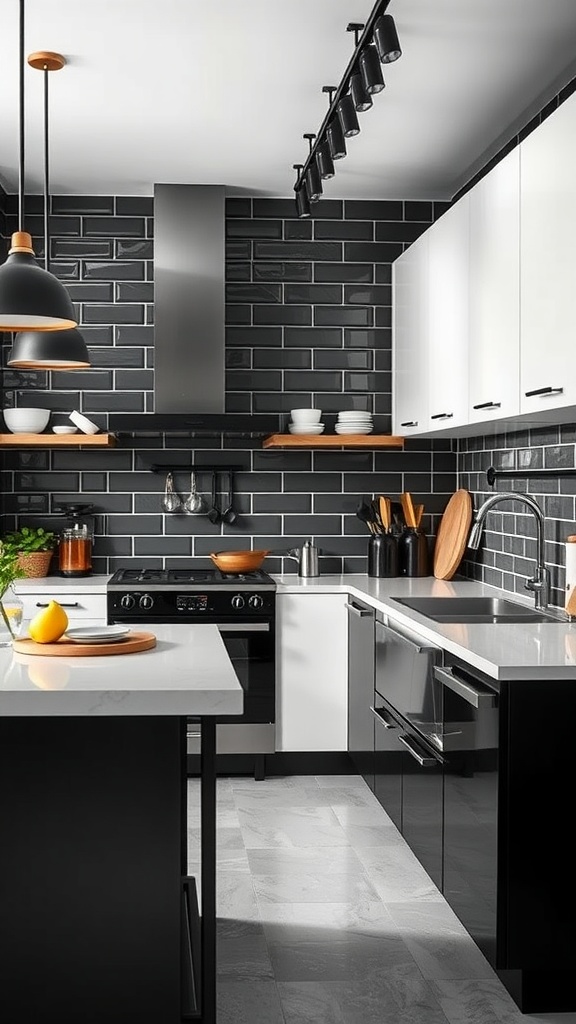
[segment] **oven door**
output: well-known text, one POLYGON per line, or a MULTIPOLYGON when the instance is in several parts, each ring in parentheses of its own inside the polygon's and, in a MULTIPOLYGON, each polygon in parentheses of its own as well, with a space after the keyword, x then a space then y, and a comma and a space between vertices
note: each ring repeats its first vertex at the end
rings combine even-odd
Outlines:
POLYGON ((269 621, 253 622, 246 623, 217 623, 223 641, 244 692, 244 710, 242 716, 221 716, 216 721, 220 723, 228 722, 232 724, 240 722, 261 723, 273 723, 275 714, 275 644, 273 624, 269 621))

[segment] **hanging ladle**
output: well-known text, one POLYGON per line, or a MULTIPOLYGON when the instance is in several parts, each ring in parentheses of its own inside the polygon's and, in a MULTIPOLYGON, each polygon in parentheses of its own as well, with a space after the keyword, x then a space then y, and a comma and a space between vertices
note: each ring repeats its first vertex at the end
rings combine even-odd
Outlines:
POLYGON ((167 472, 164 497, 161 504, 164 512, 173 513, 180 509, 182 503, 180 497, 174 490, 173 479, 172 472, 167 472))
POLYGON ((233 524, 237 518, 237 514, 233 507, 233 474, 230 470, 228 473, 228 501, 227 506, 222 513, 222 521, 228 524, 233 524))
POLYGON ((192 514, 200 514, 203 510, 204 504, 202 496, 196 492, 196 486, 194 471, 191 471, 190 478, 190 493, 184 502, 183 507, 186 512, 192 514))
POLYGON ((208 513, 208 518, 211 523, 216 524, 221 521, 221 513, 217 503, 217 472, 213 471, 212 474, 212 506, 208 513))

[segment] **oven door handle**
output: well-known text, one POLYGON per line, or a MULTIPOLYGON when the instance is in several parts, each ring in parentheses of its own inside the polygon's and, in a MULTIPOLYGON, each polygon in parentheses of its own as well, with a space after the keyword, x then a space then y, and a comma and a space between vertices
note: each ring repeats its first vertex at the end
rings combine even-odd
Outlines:
POLYGON ((481 690, 455 675, 452 668, 441 668, 436 666, 434 669, 434 675, 436 679, 463 699, 472 706, 478 709, 495 707, 497 703, 497 695, 487 690, 481 690))
POLYGON ((220 632, 237 632, 241 633, 252 632, 270 632, 270 624, 265 622, 261 623, 244 623, 240 624, 236 623, 216 623, 217 626, 220 632))

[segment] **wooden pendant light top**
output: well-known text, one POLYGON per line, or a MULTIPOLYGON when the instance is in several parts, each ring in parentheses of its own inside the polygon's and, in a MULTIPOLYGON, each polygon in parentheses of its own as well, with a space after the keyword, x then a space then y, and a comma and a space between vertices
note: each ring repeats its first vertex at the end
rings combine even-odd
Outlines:
POLYGON ((22 231, 17 231, 12 234, 11 239, 11 243, 9 253, 15 253, 19 252, 28 253, 34 256, 34 251, 32 243, 32 237, 28 232, 22 231))
POLYGON ((30 66, 38 70, 56 71, 61 69, 65 66, 66 62, 65 58, 61 54, 50 51, 37 51, 28 56, 27 61, 30 66))

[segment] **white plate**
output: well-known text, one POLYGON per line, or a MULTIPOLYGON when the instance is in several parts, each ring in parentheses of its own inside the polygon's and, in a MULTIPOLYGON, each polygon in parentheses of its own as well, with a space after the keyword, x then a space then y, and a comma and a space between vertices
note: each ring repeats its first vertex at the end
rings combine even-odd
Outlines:
POLYGON ((313 434, 317 435, 322 433, 325 428, 325 424, 317 424, 306 426, 302 426, 293 424, 289 424, 289 429, 290 433, 297 434, 311 435, 313 434))
POLYGON ((357 411, 353 411, 345 412, 341 411, 338 415, 339 420, 350 420, 363 419, 370 420, 373 418, 373 414, 367 412, 357 411))
POLYGON ((351 435, 356 434, 368 434, 372 432, 373 428, 372 426, 368 427, 364 426, 352 427, 347 427, 336 425, 335 428, 336 433, 343 435, 343 434, 347 434, 351 435))
POLYGON ((65 632, 66 638, 75 642, 86 643, 99 643, 112 642, 124 639, 130 632, 130 627, 114 626, 107 627, 85 627, 73 628, 65 632))

